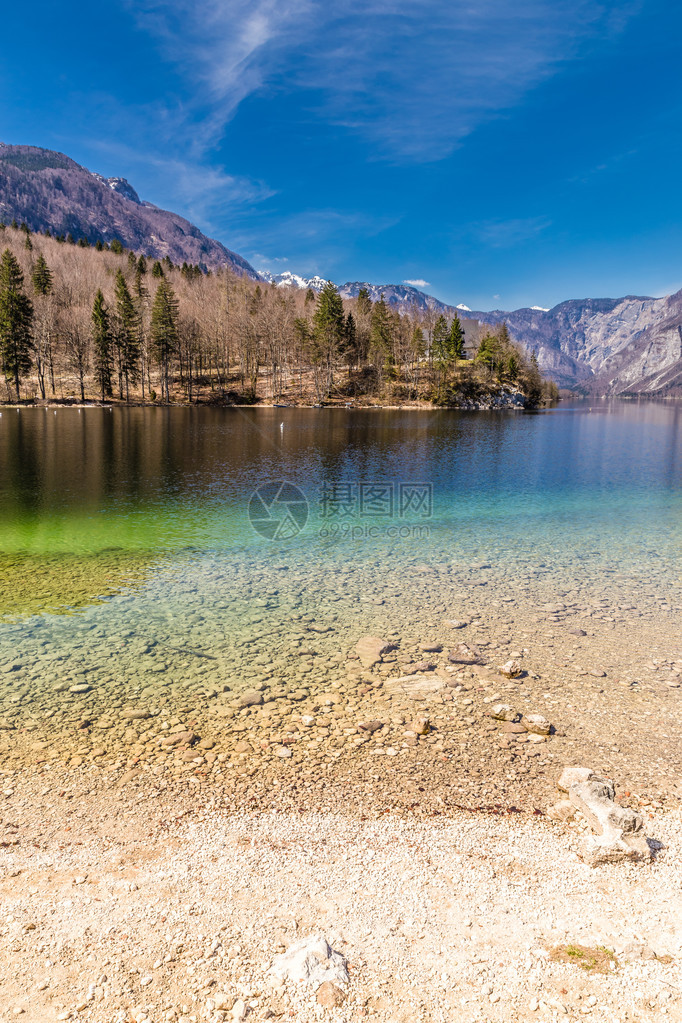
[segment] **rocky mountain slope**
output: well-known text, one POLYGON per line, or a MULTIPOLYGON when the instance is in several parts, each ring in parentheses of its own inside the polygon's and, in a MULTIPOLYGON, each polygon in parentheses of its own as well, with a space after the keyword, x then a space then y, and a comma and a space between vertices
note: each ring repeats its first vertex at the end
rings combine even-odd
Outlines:
MULTIPOLYGON (((343 299, 356 299, 361 289, 367 290, 373 303, 383 298, 388 305, 405 313, 417 310, 423 313, 430 312, 437 316, 442 314, 451 319, 456 312, 459 316, 465 332, 466 344, 469 351, 475 351, 480 339, 481 327, 465 305, 451 306, 427 294, 412 286, 387 284, 377 285, 366 282, 347 282, 337 288, 343 299)), ((320 292, 326 283, 325 279, 317 275, 309 278, 287 271, 278 275, 274 275, 266 270, 259 270, 262 279, 279 287, 289 287, 320 292)))
POLYGON ((255 279, 259 276, 247 261, 218 242, 205 236, 199 229, 180 216, 141 200, 134 188, 123 178, 105 178, 88 170, 61 153, 35 147, 0 144, 0 221, 26 223, 34 231, 49 230, 56 234, 71 234, 77 239, 85 236, 92 244, 99 239, 106 242, 118 239, 126 247, 156 258, 167 256, 175 263, 189 262, 214 269, 223 266, 255 279))
POLYGON ((536 351, 541 370, 562 385, 613 394, 634 393, 682 394, 682 291, 664 298, 629 296, 618 299, 590 299, 566 301, 547 311, 527 309, 513 311, 471 312, 472 316, 491 324, 506 322, 513 337, 529 351, 536 351))
MULTIPOLYGON (((457 307, 451 306, 412 286, 402 284, 398 285, 386 284, 379 285, 355 281, 339 285, 338 290, 342 297, 348 299, 356 298, 361 289, 367 290, 373 302, 379 301, 382 295, 387 304, 405 309, 414 308, 422 311, 431 310, 451 317, 456 310, 460 313, 469 313, 468 307, 461 305, 457 307)), ((320 292, 328 280, 318 275, 307 277, 288 271, 275 275, 266 270, 259 270, 259 274, 262 279, 279 287, 289 287, 320 292)))
POLYGON ((393 285, 389 284, 374 285, 367 282, 347 282, 339 287, 340 294, 345 298, 356 298, 361 289, 367 289, 373 302, 379 301, 382 296, 388 305, 405 309, 415 309, 425 312, 430 310, 438 314, 442 313, 447 316, 453 316, 456 307, 450 306, 410 285, 400 284, 393 285))

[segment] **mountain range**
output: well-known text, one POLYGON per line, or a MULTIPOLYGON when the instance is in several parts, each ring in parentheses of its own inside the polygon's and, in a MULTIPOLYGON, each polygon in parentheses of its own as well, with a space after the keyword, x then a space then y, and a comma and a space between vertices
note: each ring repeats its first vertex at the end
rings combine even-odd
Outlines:
POLYGON ((0 221, 25 223, 34 231, 49 230, 56 234, 71 234, 76 239, 85 238, 92 243, 117 239, 126 247, 159 259, 167 256, 175 263, 187 262, 209 268, 228 266, 237 273, 258 279, 258 275, 248 261, 207 236, 183 217, 143 201, 124 177, 106 178, 88 170, 63 154, 37 147, 0 144, 0 221))
POLYGON ((659 298, 631 296, 615 299, 586 299, 565 301, 546 311, 527 309, 511 311, 472 312, 471 315, 492 325, 506 322, 512 337, 530 351, 535 351, 542 371, 563 386, 610 394, 682 394, 682 290, 670 296, 659 298))
MULTIPOLYGON (((410 285, 374 285, 367 282, 348 282, 337 287, 343 298, 355 298, 364 287, 374 302, 382 296, 388 304, 404 312, 414 309, 448 317, 458 314, 468 335, 478 337, 487 324, 493 327, 506 322, 512 338, 537 356, 541 371, 563 387, 601 393, 622 394, 682 394, 682 291, 667 297, 628 296, 616 299, 585 299, 565 301, 550 309, 537 306, 513 310, 472 310, 464 304, 449 305, 410 285)), ((265 279, 280 286, 304 288, 319 291, 325 282, 320 276, 308 278, 288 272, 274 277, 261 271, 265 279)))
MULTIPOLYGON (((353 298, 365 287, 374 302, 381 298, 400 311, 415 310, 451 318, 457 311, 471 345, 487 327, 506 322, 513 339, 537 356, 541 371, 564 387, 600 393, 682 395, 682 290, 668 297, 628 296, 621 298, 568 300, 550 309, 536 307, 513 310, 475 311, 463 304, 449 305, 407 283, 376 285, 357 281, 338 286, 342 297, 353 298)), ((246 259, 205 235, 185 218, 142 200, 132 185, 123 177, 106 178, 83 167, 64 154, 37 147, 0 144, 0 221, 26 223, 31 229, 108 242, 118 239, 125 247, 158 259, 167 256, 175 263, 188 262, 210 269, 226 266, 238 274, 280 287, 304 288, 319 292, 326 282, 321 276, 306 277, 288 271, 278 275, 256 270, 246 259)))

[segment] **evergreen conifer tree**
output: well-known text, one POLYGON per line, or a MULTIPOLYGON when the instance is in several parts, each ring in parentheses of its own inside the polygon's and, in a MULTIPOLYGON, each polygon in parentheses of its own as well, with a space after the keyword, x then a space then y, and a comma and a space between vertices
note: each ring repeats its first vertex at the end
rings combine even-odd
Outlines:
POLYGON ((334 360, 343 345, 346 326, 342 300, 335 285, 331 281, 327 281, 317 299, 317 305, 313 318, 313 330, 318 361, 326 363, 326 394, 331 390, 334 360))
POLYGON ((536 353, 534 349, 530 357, 530 365, 528 370, 522 383, 525 399, 524 403, 525 407, 533 409, 537 408, 541 405, 543 398, 543 383, 536 353))
POLYGON ((109 315, 101 289, 97 289, 92 312, 93 333, 94 367, 95 378, 99 386, 102 402, 112 396, 113 342, 111 331, 109 315))
POLYGON ((435 364, 442 370, 446 369, 450 361, 449 340, 449 335, 447 323, 445 316, 441 314, 436 321, 433 330, 432 339, 433 359, 435 364))
POLYGON ((382 293, 379 301, 371 305, 370 342, 375 354, 380 356, 385 362, 388 358, 391 347, 391 326, 389 310, 382 293))
POLYGON ((20 401, 20 379, 30 368, 32 363, 31 356, 33 309, 32 303, 23 291, 24 277, 18 262, 10 250, 6 248, 0 260, 0 362, 6 378, 14 382, 17 401, 20 401))
POLYGON ((464 345, 465 335, 458 314, 455 312, 450 329, 449 342, 450 356, 453 361, 464 359, 464 345))
POLYGON ((151 339, 154 353, 162 372, 162 392, 165 396, 165 400, 169 403, 169 388, 170 362, 178 347, 178 303, 173 290, 168 281, 164 277, 158 285, 151 312, 151 339))
POLYGON ((358 353, 357 342, 357 333, 355 319, 350 311, 346 318, 344 343, 344 347, 349 374, 357 358, 358 353))
POLYGON ((362 316, 370 316, 372 309, 372 303, 369 291, 365 288, 361 288, 358 293, 357 299, 358 313, 362 316))
POLYGON ((45 296, 51 293, 53 285, 52 274, 42 252, 37 259, 31 277, 32 282, 35 295, 40 295, 45 296))
POLYGON ((54 307, 49 298, 53 289, 53 276, 43 254, 40 253, 35 263, 31 276, 33 292, 36 297, 33 339, 33 351, 38 382, 42 399, 46 396, 45 384, 46 372, 49 371, 54 395, 54 378, 53 339, 55 322, 54 317, 54 307))
MULTIPOLYGON (((139 373, 140 348, 138 340, 138 314, 128 288, 123 272, 119 268, 116 273, 115 284, 115 293, 118 341, 119 375, 125 382, 126 400, 129 400, 129 385, 138 379, 139 373)), ((133 261, 137 268, 137 260, 133 261)))
POLYGON ((476 361, 485 365, 488 367, 490 376, 492 378, 495 368, 499 366, 499 343, 497 337, 487 333, 480 342, 476 357, 476 361))

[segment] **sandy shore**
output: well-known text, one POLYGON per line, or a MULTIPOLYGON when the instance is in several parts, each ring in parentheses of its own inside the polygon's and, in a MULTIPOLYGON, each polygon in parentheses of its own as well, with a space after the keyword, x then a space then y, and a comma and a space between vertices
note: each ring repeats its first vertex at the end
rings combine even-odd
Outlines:
POLYGON ((26 773, 3 792, 0 867, 1 1018, 42 1022, 67 1019, 109 1023, 216 1020, 241 1018, 352 1021, 511 1021, 590 1018, 608 1023, 682 1018, 682 858, 682 813, 653 809, 645 826, 665 846, 652 864, 589 868, 578 857, 579 828, 524 814, 508 816, 456 811, 426 818, 410 813, 362 814, 315 807, 302 798, 296 808, 253 812, 231 810, 214 790, 182 781, 166 789, 159 779, 140 777, 120 788, 91 767, 75 772, 26 773), (344 1003, 324 1009, 306 985, 273 981, 267 973, 273 957, 305 935, 320 933, 347 959, 350 981, 344 1003), (569 946, 609 950, 592 970, 554 950, 569 946))

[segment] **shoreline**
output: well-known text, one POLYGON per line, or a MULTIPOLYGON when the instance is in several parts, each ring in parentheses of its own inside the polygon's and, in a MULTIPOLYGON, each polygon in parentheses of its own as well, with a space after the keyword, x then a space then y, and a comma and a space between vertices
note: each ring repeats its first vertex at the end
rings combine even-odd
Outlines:
POLYGON ((371 813, 321 806, 302 788, 291 807, 250 808, 230 805, 205 788, 184 784, 165 790, 152 780, 133 779, 123 787, 101 782, 83 768, 66 776, 45 772, 4 793, 0 894, 3 1003, 9 1013, 30 1023, 64 1019, 86 1023, 188 1023, 295 1018, 303 1023, 358 1023, 368 1017, 380 1023, 468 1023, 593 1018, 605 1023, 682 1019, 682 941, 677 924, 682 913, 682 812, 654 810, 645 825, 665 846, 650 867, 624 863, 598 868, 586 867, 576 854, 581 830, 538 817, 451 810, 438 816, 408 812, 371 813), (272 960, 297 942, 321 934, 347 963, 350 981, 331 1002, 321 1001, 314 985, 271 979, 272 960), (571 957, 578 947, 603 956, 604 968, 586 969, 571 957))
POLYGON ((525 412, 534 413, 552 411, 563 403, 579 402, 587 404, 591 400, 598 408, 604 403, 621 402, 682 403, 682 397, 642 393, 637 395, 594 395, 578 394, 562 397, 534 408, 525 409, 521 404, 486 405, 474 402, 460 405, 439 405, 428 402, 415 402, 408 404, 348 403, 332 402, 322 404, 292 403, 285 404, 265 401, 241 404, 215 401, 173 402, 163 404, 157 401, 88 401, 84 403, 75 399, 26 400, 19 403, 0 401, 0 412, 32 409, 58 410, 65 409, 151 409, 237 409, 241 410, 260 409, 300 409, 335 411, 412 411, 417 412, 484 411, 525 412))
POLYGON ((56 410, 70 408, 79 409, 98 408, 110 410, 121 408, 140 408, 173 409, 181 408, 238 409, 300 409, 356 411, 521 411, 539 411, 557 403, 553 402, 535 409, 526 410, 520 405, 452 405, 442 406, 427 402, 402 405, 358 404, 327 403, 323 404, 310 404, 300 403, 282 404, 264 401, 245 404, 204 401, 196 402, 171 402, 167 404, 156 402, 83 402, 66 399, 62 401, 57 400, 14 403, 0 403, 0 410, 21 410, 31 408, 56 410))

